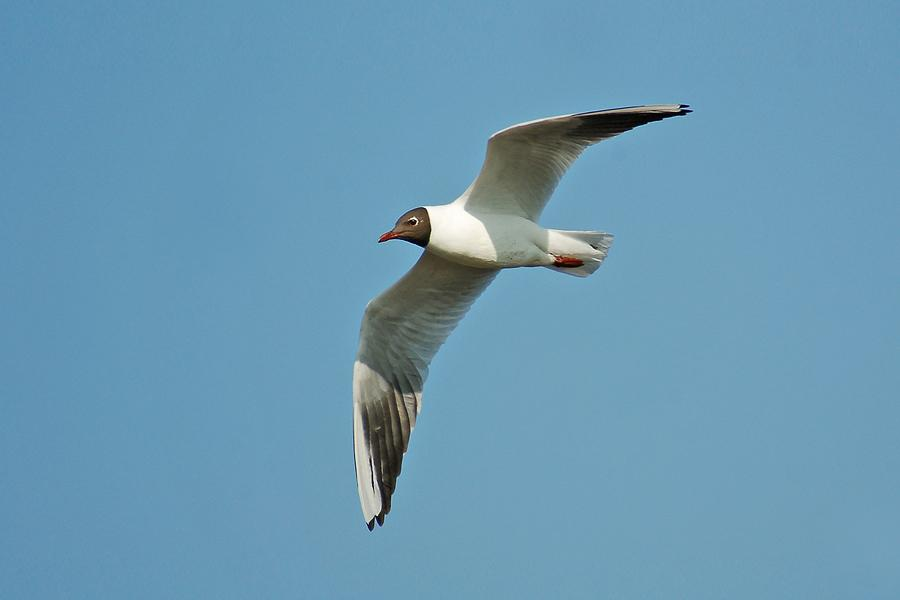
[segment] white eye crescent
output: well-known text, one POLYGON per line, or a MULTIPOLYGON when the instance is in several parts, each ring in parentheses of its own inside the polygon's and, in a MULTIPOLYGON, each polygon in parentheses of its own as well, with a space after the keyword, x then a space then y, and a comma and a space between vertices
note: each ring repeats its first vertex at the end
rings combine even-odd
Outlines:
POLYGON ((412 226, 416 226, 418 223, 419 222, 417 218, 415 217, 411 217, 406 223, 412 226))

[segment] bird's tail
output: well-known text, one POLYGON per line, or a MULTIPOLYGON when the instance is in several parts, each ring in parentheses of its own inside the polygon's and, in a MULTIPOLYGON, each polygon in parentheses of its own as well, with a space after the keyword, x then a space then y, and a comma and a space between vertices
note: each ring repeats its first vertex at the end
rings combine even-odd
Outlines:
POLYGON ((549 251, 554 255, 574 259, 573 264, 579 261, 583 264, 576 266, 548 266, 549 269, 580 277, 586 277, 598 269, 607 255, 613 241, 613 235, 605 232, 589 231, 577 231, 549 230, 550 234, 549 243, 549 251))

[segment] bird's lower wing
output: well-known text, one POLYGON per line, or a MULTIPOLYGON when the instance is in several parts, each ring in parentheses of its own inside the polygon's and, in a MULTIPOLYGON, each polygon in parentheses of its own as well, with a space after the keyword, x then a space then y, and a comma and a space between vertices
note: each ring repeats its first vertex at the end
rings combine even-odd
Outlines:
POLYGON ((423 386, 431 359, 473 303, 496 275, 496 270, 472 268, 451 262, 425 251, 411 270, 394 285, 370 302, 366 309, 361 328, 359 349, 354 367, 353 387, 354 445, 358 490, 364 518, 370 529, 390 511, 391 499, 420 406, 423 386))

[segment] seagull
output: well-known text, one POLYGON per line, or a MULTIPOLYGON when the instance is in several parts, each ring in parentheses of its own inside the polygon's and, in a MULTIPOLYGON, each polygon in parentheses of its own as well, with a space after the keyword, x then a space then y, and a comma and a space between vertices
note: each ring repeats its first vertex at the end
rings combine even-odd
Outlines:
POLYGON ((497 132, 489 138, 485 161, 475 181, 450 204, 417 207, 401 215, 391 230, 380 236, 378 243, 398 238, 424 248, 421 257, 399 281, 368 303, 364 313, 353 375, 353 432, 355 465, 360 503, 368 530, 384 522, 421 405, 423 387, 431 360, 460 320, 501 269, 524 267, 543 267, 584 278, 602 265, 614 238, 606 232, 545 229, 537 223, 542 211, 565 172, 586 147, 648 123, 692 112, 686 104, 669 104, 628 107, 551 117, 515 125, 497 132))

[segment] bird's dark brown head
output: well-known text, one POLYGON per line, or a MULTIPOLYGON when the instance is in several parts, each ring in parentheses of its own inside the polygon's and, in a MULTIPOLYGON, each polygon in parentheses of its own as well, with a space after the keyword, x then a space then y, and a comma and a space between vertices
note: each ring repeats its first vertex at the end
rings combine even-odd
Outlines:
POLYGON ((384 233, 378 240, 379 243, 393 239, 401 239, 422 247, 426 247, 429 241, 431 233, 431 227, 429 215, 426 209, 422 207, 418 207, 403 214, 397 221, 394 227, 391 231, 384 233))

